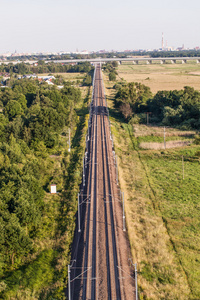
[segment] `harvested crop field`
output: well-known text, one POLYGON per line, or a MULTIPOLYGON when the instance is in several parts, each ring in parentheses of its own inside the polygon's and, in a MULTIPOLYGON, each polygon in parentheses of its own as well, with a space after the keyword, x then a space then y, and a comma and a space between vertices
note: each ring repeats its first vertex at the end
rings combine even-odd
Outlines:
POLYGON ((187 146, 192 142, 190 141, 180 141, 176 140, 178 141, 172 141, 166 142, 166 147, 163 141, 163 143, 153 142, 141 142, 139 145, 140 148, 147 149, 152 149, 156 150, 163 149, 178 148, 179 147, 187 146))
MULTIPOLYGON (((155 126, 139 124, 134 124, 134 135, 135 137, 146 136, 163 136, 163 134, 164 128, 160 126, 155 126)), ((179 137, 188 137, 193 136, 195 135, 195 131, 189 130, 191 131, 185 131, 170 127, 165 127, 165 133, 167 137, 174 137, 172 136, 179 137)))
POLYGON ((184 86, 190 86, 194 88, 200 92, 200 65, 198 64, 189 63, 185 64, 181 64, 177 63, 178 64, 167 64, 159 65, 161 64, 143 65, 123 64, 119 65, 118 70, 119 78, 123 78, 128 82, 139 82, 146 85, 150 87, 152 92, 155 93, 159 90, 173 90, 177 89, 178 90, 183 89, 184 86))

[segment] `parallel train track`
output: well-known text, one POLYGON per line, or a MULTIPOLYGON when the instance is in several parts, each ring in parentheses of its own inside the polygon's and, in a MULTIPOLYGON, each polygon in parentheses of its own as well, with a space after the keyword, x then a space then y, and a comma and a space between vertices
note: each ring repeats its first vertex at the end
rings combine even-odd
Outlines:
MULTIPOLYGON (((97 299, 101 300, 110 299, 108 300, 135 299, 132 295, 127 299, 125 288, 125 280, 120 270, 119 266, 123 265, 123 256, 119 249, 119 243, 118 239, 120 236, 119 231, 122 227, 114 208, 119 205, 119 189, 116 182, 116 176, 113 152, 110 131, 107 105, 103 89, 103 85, 100 65, 96 65, 93 91, 93 96, 90 111, 90 117, 87 147, 87 169, 85 166, 85 186, 82 185, 81 224, 81 233, 75 232, 75 245, 74 257, 76 260, 73 270, 72 277, 76 279, 72 285, 72 295, 71 299, 76 300, 93 300, 97 299)), ((130 285, 134 295, 133 281, 129 277, 130 285)))

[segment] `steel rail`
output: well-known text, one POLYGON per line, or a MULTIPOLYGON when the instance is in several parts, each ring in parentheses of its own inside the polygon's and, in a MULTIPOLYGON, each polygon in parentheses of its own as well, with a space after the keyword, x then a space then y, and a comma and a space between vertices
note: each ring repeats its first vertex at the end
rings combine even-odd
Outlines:
MULTIPOLYGON (((104 112, 101 116, 102 124, 102 128, 103 130, 102 135, 104 141, 105 157, 104 155, 105 167, 105 173, 107 173, 107 183, 108 187, 109 201, 106 205, 107 205, 107 209, 110 215, 109 217, 111 226, 110 227, 112 240, 111 247, 113 248, 108 250, 112 252, 113 258, 113 264, 112 268, 114 269, 115 283, 115 295, 111 295, 113 297, 108 299, 115 299, 115 298, 119 300, 121 299, 121 294, 119 278, 119 272, 117 267, 118 265, 118 257, 116 243, 115 223, 114 220, 112 192, 111 179, 111 171, 109 167, 109 150, 107 138, 106 128, 107 124, 106 123, 106 119, 109 117, 104 115, 106 114, 104 112)), ((105 99, 103 96, 103 91, 102 80, 100 81, 101 89, 101 97, 100 95, 101 102, 101 106, 106 107, 107 107, 105 99)), ((110 267, 109 273, 113 274, 113 269, 112 271, 110 267)), ((101 80, 101 73, 99 73, 100 78, 101 80)))
MULTIPOLYGON (((114 224, 115 233, 116 241, 116 249, 118 261, 118 263, 117 267, 120 273, 118 279, 119 277, 119 283, 121 294, 121 299, 130 299, 130 298, 132 294, 135 299, 135 293, 134 289, 130 288, 131 286, 133 287, 134 285, 133 277, 129 276, 127 278, 127 269, 124 269, 120 266, 126 266, 125 268, 127 268, 127 266, 123 258, 123 254, 120 250, 119 238, 118 235, 122 234, 121 229, 119 233, 119 228, 121 228, 122 223, 123 223, 121 218, 117 217, 116 210, 116 206, 121 207, 122 210, 122 203, 117 201, 112 197, 112 201, 110 201, 111 206, 112 204, 113 210, 113 216, 114 218, 112 224, 114 224), (127 293, 127 289, 124 287, 128 287, 130 293, 128 295, 127 293), (129 284, 127 284, 127 279, 129 280, 129 284), (126 274, 126 276, 125 277, 122 275, 126 274)), ((111 164, 110 166, 109 164, 110 172, 111 193, 113 197, 113 194, 117 191, 119 199, 121 198, 121 194, 120 189, 118 185, 118 179, 116 171, 117 165, 116 163, 114 169, 111 164)), ((115 155, 113 142, 112 140, 112 145, 111 147, 111 142, 109 138, 108 139, 108 147, 106 148, 108 152, 107 159, 109 159, 109 155, 112 159, 115 159, 115 155)), ((105 117, 105 130, 107 130, 107 138, 111 132, 109 117, 109 112, 106 119, 105 117)), ((105 90, 104 88, 103 79, 102 79, 104 102, 105 100, 105 105, 107 108, 107 102, 105 96, 105 90)))
MULTIPOLYGON (((97 221, 96 223, 97 211, 97 199, 98 195, 97 186, 97 136, 98 138, 97 129, 97 123, 98 125, 97 118, 97 102, 98 100, 96 95, 98 95, 98 91, 99 87, 95 85, 96 87, 96 92, 94 95, 94 106, 95 124, 95 141, 94 148, 95 146, 94 166, 94 183, 93 202, 93 226, 92 245, 92 272, 91 277, 92 275, 91 282, 91 298, 88 299, 96 299, 96 254, 97 236, 96 227, 97 221)), ((95 79, 96 81, 96 76, 95 79)))
POLYGON ((77 300, 119 300, 130 299, 125 288, 126 284, 126 280, 122 278, 122 273, 123 266, 127 266, 120 250, 120 241, 124 241, 122 237, 121 228, 120 206, 119 199, 119 189, 117 185, 115 155, 113 143, 111 135, 109 115, 102 78, 101 67, 97 65, 94 72, 92 97, 90 105, 90 114, 88 124, 88 131, 86 139, 86 144, 87 162, 83 161, 85 179, 81 186, 81 197, 86 194, 88 201, 81 201, 81 213, 80 222, 81 232, 75 231, 80 236, 76 240, 80 242, 79 249, 79 253, 76 249, 76 257, 78 262, 75 266, 74 270, 71 268, 74 273, 71 280, 74 291, 72 299, 77 300))
MULTIPOLYGON (((105 136, 102 140, 102 155, 103 165, 102 163, 103 169, 103 175, 104 195, 104 207, 105 215, 104 213, 105 220, 105 224, 106 244, 106 250, 107 270, 107 285, 108 299, 111 300, 112 298, 111 276, 112 274, 110 259, 111 260, 109 253, 110 255, 109 242, 109 234, 113 234, 111 233, 109 233, 109 226, 108 226, 110 218, 109 215, 109 210, 108 203, 107 198, 108 197, 110 196, 109 192, 109 188, 106 183, 107 179, 107 175, 108 175, 106 171, 108 166, 106 164, 106 153, 105 155, 106 150, 105 147, 106 147, 105 143, 106 139, 105 136), (108 190, 108 192, 106 189, 106 185, 108 190)), ((101 134, 103 138, 104 132, 104 124, 103 120, 104 116, 101 116, 101 134)))
MULTIPOLYGON (((90 217, 92 212, 91 211, 92 201, 90 201, 87 206, 87 220, 86 229, 85 248, 85 252, 84 269, 88 268, 89 264, 88 262, 89 258, 89 254, 91 238, 91 234, 92 230, 90 224, 90 217)), ((92 135, 93 137, 95 133, 95 126, 93 110, 93 103, 94 99, 93 97, 91 104, 91 112, 90 110, 91 116, 90 115, 91 121, 91 126, 89 134, 90 134, 89 144, 90 152, 90 159, 93 163, 94 155, 94 139, 91 139, 92 135)), ((87 194, 92 196, 92 188, 93 172, 93 168, 94 164, 92 163, 90 168, 88 177, 89 179, 87 182, 87 194)), ((90 277, 90 273, 87 273, 87 275, 83 281, 83 286, 82 299, 85 300, 87 299, 88 282, 90 281, 88 277, 90 277)))
MULTIPOLYGON (((82 200, 81 204, 80 215, 80 222, 82 227, 81 233, 78 232, 78 225, 74 233, 75 239, 75 243, 76 243, 72 258, 75 266, 72 270, 72 274, 71 274, 73 278, 80 276, 79 269, 82 269, 82 271, 87 270, 92 267, 88 265, 88 256, 89 238, 89 234, 90 226, 89 228, 90 212, 90 201, 88 201, 88 206, 83 200, 83 195, 87 193, 87 198, 90 198, 92 174, 91 173, 91 167, 85 174, 85 187, 82 181, 80 188, 80 195, 82 200), (78 256, 78 249, 80 252, 80 247, 83 249, 82 254, 78 256), (80 268, 81 264, 83 266, 80 268)), ((96 69, 94 71, 93 81, 92 85, 93 85, 92 95, 90 105, 90 114, 88 122, 88 138, 86 144, 86 151, 89 158, 93 157, 93 141, 92 137, 94 130, 94 125, 92 119, 93 116, 92 111, 93 104, 94 84, 96 69)), ((88 277, 88 271, 86 276, 78 282, 73 280, 71 286, 71 291, 72 299, 76 299, 80 297, 83 299, 86 297, 86 288, 88 277)))
MULTIPOLYGON (((105 238, 106 258, 106 264, 107 282, 107 299, 111 300, 112 298, 111 277, 111 267, 109 246, 109 230, 108 226, 109 222, 109 218, 107 204, 106 198, 109 194, 107 183, 106 163, 105 152, 105 139, 104 135, 103 122, 104 114, 100 113, 100 118, 99 123, 100 121, 101 137, 101 149, 102 169, 103 190, 103 196, 104 202, 103 200, 104 206, 104 221, 105 227, 104 225, 105 234, 105 238)), ((104 106, 102 97, 99 94, 99 107, 103 107, 104 106)), ((102 88, 101 85, 100 88, 102 88)))

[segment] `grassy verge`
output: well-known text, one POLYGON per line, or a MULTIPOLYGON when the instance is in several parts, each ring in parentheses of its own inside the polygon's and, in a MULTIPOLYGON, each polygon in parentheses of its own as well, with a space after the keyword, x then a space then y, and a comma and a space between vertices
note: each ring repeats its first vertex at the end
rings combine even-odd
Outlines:
MULTIPOLYGON (((114 109, 112 100, 113 92, 111 84, 105 79, 107 97, 110 110, 112 131, 114 135, 115 150, 118 156, 119 166, 119 178, 121 187, 125 194, 126 215, 126 219, 131 248, 134 262, 138 263, 138 282, 140 299, 200 299, 200 256, 199 252, 200 248, 199 219, 200 215, 199 208, 200 181, 199 172, 199 157, 200 147, 193 145, 181 148, 165 150, 143 150, 139 148, 139 141, 141 137, 137 137, 138 129, 124 123, 117 111, 114 109), (183 180, 182 155, 184 158, 184 178, 183 180)), ((179 138, 180 132, 177 131, 177 137, 174 129, 171 139, 179 138)), ((151 134, 146 134, 145 139, 151 141, 155 138, 151 134)), ((144 130, 143 126, 140 130, 144 130)))

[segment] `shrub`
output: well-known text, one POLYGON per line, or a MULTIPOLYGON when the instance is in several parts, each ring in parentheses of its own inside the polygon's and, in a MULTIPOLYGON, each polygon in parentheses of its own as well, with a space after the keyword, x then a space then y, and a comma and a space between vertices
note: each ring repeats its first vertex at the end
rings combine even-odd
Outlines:
POLYGON ((132 124, 137 124, 141 123, 141 119, 140 119, 139 115, 136 114, 130 119, 129 124, 134 125, 132 124))
POLYGON ((194 144, 199 145, 200 145, 200 135, 195 135, 194 144))
POLYGON ((109 73, 109 81, 115 81, 116 79, 116 75, 113 71, 109 73))

